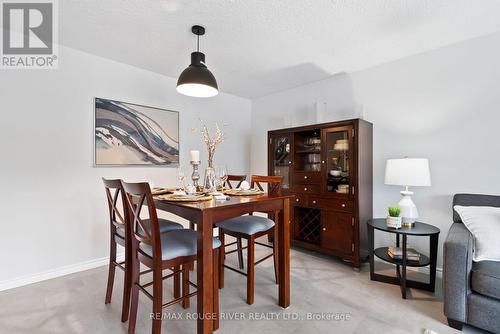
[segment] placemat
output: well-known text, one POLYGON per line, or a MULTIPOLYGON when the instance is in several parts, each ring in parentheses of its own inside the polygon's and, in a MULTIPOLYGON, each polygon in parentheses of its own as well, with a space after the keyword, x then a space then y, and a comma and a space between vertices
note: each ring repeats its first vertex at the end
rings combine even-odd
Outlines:
POLYGON ((155 196, 156 199, 168 201, 177 202, 195 202, 211 200, 213 198, 212 195, 206 195, 199 197, 176 197, 179 195, 169 194, 164 194, 166 195, 161 195, 155 196))
POLYGON ((234 196, 248 196, 259 195, 264 194, 264 192, 259 190, 260 191, 250 190, 246 190, 232 189, 228 189, 223 192, 227 195, 234 196))
POLYGON ((172 188, 169 188, 155 187, 151 189, 152 196, 153 195, 170 194, 176 189, 172 188))

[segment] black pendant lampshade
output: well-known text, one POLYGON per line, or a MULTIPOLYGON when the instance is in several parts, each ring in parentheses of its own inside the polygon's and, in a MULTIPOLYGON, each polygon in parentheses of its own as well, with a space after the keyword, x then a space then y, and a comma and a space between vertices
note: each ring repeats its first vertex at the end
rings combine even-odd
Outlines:
POLYGON ((205 29, 200 26, 193 26, 192 31, 197 37, 197 51, 191 53, 191 63, 180 75, 177 84, 177 91, 182 94, 195 97, 211 97, 218 94, 218 86, 215 78, 205 65, 205 55, 199 51, 199 37, 205 33, 205 29))

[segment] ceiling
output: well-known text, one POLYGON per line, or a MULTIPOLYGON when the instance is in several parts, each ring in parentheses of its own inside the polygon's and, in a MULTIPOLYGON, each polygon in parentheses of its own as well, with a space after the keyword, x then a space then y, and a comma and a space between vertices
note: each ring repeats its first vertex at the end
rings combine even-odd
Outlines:
POLYGON ((325 78, 340 72, 352 72, 468 39, 500 31, 500 1, 491 0, 238 0, 66 0, 59 2, 60 18, 60 40, 63 45, 176 78, 189 63, 190 52, 195 51, 196 41, 189 28, 194 24, 204 25, 207 31, 200 41, 201 51, 205 53, 207 65, 217 78, 221 91, 249 98, 253 98, 325 78))

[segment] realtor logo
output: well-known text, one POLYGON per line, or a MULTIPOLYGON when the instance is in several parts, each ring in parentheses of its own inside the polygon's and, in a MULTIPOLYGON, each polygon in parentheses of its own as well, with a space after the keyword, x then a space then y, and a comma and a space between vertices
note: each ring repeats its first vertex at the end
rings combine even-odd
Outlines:
POLYGON ((57 68, 57 13, 55 1, 50 0, 40 1, 23 2, 17 1, 2 1, 2 50, 1 69, 48 69, 57 68))

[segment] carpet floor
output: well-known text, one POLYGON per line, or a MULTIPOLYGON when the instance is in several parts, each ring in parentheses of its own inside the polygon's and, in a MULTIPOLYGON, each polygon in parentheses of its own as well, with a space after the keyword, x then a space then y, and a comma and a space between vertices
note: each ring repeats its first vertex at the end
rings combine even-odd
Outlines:
MULTIPOLYGON (((297 249, 291 249, 291 306, 284 311, 277 304, 277 286, 274 281, 272 259, 256 266, 255 279, 255 303, 251 307, 245 303, 246 289, 245 278, 229 270, 225 271, 225 288, 220 291, 220 308, 223 313, 218 333, 258 334, 275 333, 299 334, 326 333, 358 333, 362 334, 423 333, 426 328, 439 333, 460 333, 447 326, 443 311, 440 279, 438 277, 436 294, 411 289, 407 300, 402 300, 399 286, 370 281, 368 264, 364 264, 360 271, 353 270, 351 266, 336 259, 297 249)), ((127 333, 127 323, 120 323, 123 273, 117 269, 112 304, 104 305, 104 298, 107 275, 107 266, 98 268, 5 291, 0 293, 0 332, 12 334, 23 333, 52 334, 85 333, 127 333)), ((184 310, 178 305, 165 309, 165 316, 171 319, 163 321, 163 333, 196 333, 196 321, 191 319, 196 315, 196 298, 192 298, 190 309, 184 310)), ((152 303, 141 292, 136 333, 151 333, 150 311, 152 303)), ((164 286, 165 299, 172 298, 172 281, 168 280, 164 286)), ((478 329, 465 327, 463 333, 483 333, 478 329)), ((226 261, 233 266, 236 262, 236 256, 234 252, 226 261)), ((257 259, 269 250, 257 247, 257 259)), ((394 270, 383 264, 376 264, 382 271, 394 270)), ((418 276, 422 274, 410 273, 418 276)), ((196 277, 193 271, 192 278, 196 277)))

